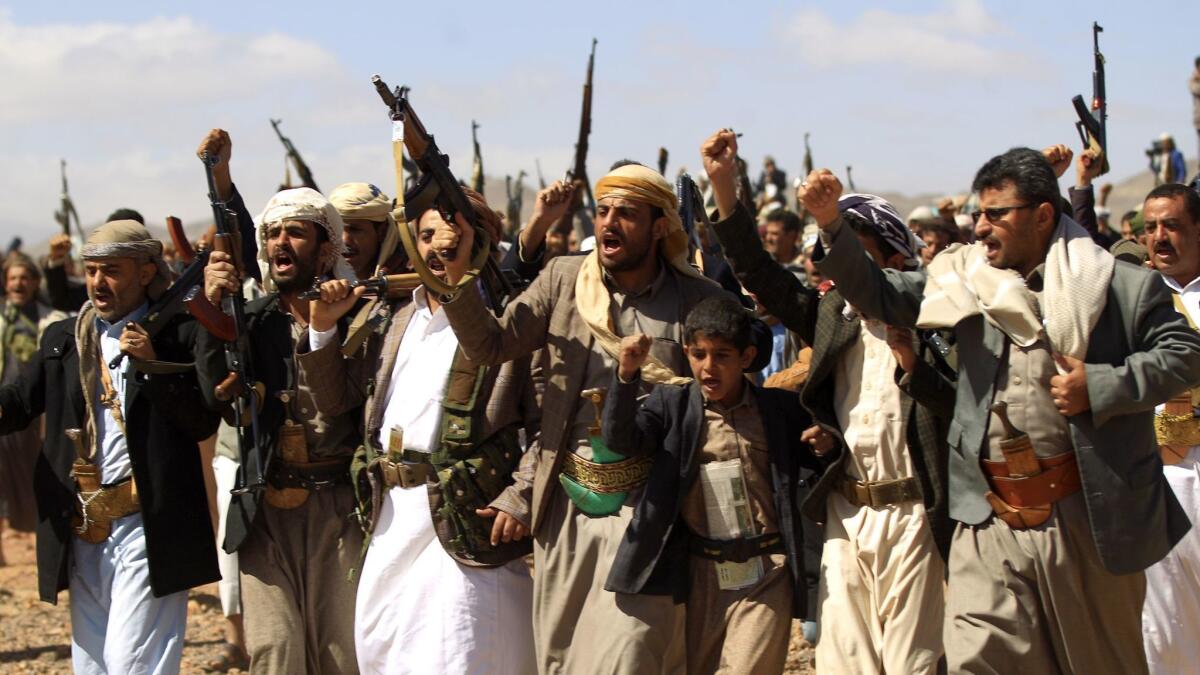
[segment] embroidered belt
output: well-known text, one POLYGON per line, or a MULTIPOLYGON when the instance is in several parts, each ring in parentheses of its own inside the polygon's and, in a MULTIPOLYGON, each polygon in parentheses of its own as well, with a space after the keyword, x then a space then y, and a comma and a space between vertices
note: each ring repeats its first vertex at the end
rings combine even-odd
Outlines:
POLYGON ((1160 447, 1160 454, 1165 465, 1176 464, 1183 460, 1191 446, 1200 445, 1200 420, 1194 415, 1190 395, 1186 395, 1167 401, 1163 412, 1156 414, 1154 422, 1157 442, 1160 447))
POLYGON ((77 495, 77 512, 73 520, 76 535, 89 543, 98 543, 107 539, 111 531, 111 524, 113 520, 140 512, 140 503, 134 482, 130 477, 120 482, 91 491, 78 490, 77 495))
POLYGON ((845 476, 837 485, 837 491, 852 504, 859 507, 865 506, 875 508, 893 504, 923 500, 923 495, 919 481, 914 476, 901 479, 878 481, 858 481, 845 476))
POLYGON ((600 464, 587 460, 572 452, 564 451, 565 455, 562 464, 562 472, 583 487, 598 493, 614 493, 632 490, 645 482, 648 476, 652 462, 651 457, 635 457, 611 463, 600 464))

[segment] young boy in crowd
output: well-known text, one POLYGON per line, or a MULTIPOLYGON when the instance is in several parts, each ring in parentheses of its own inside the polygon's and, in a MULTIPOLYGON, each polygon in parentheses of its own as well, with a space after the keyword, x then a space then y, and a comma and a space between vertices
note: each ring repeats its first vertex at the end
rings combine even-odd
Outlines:
POLYGON ((793 392, 757 387, 742 373, 754 359, 750 314, 731 298, 713 297, 700 302, 685 319, 684 345, 695 379, 688 385, 658 385, 643 402, 638 402, 640 369, 645 362, 652 340, 643 334, 623 338, 618 364, 605 404, 601 434, 610 450, 627 456, 652 455, 654 463, 644 494, 621 544, 605 588, 620 593, 670 593, 687 602, 686 641, 689 673, 735 672, 778 673, 784 668, 792 618, 806 615, 807 584, 803 572, 800 502, 809 491, 804 477, 820 471, 824 463, 799 438, 812 423, 793 392))

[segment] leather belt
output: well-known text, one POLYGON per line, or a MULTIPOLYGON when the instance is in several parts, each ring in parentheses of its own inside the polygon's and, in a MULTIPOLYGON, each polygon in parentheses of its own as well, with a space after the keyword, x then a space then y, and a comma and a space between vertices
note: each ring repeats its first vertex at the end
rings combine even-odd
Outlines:
POLYGON ((309 490, 317 490, 343 484, 350 484, 350 456, 302 463, 276 460, 269 482, 274 488, 297 488, 309 490))
POLYGON ((859 507, 865 506, 873 508, 913 501, 922 501, 923 495, 919 481, 914 477, 880 481, 859 481, 845 476, 837 485, 837 491, 852 504, 859 507))
POLYGON ((719 562, 745 562, 756 556, 784 552, 784 547, 780 533, 772 533, 729 540, 715 540, 706 538, 692 532, 689 547, 691 553, 699 557, 719 562))
POLYGON ((1008 505, 1019 508, 1041 506, 1052 504, 1080 490, 1081 484, 1075 453, 1070 452, 1038 459, 1042 472, 1034 476, 1019 478, 1010 477, 1007 464, 1003 461, 984 460, 982 464, 992 488, 1008 505))
POLYGON ((573 452, 565 451, 565 455, 562 464, 562 472, 583 487, 598 493, 613 493, 629 491, 643 484, 647 479, 652 463, 652 458, 643 456, 631 458, 612 463, 600 464, 583 458, 573 452))

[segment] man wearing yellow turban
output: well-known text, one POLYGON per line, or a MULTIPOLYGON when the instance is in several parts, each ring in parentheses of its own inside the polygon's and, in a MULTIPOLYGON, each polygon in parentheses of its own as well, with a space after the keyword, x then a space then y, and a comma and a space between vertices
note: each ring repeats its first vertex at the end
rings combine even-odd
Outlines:
POLYGON ((398 264, 390 259, 396 254, 399 242, 399 236, 392 213, 394 206, 394 201, 373 184, 365 183, 347 183, 337 187, 330 193, 329 200, 345 222, 342 234, 344 246, 343 256, 353 269, 356 277, 362 279, 373 276, 384 269, 393 274, 403 270, 389 268, 398 264))
MULTIPOLYGON (((672 187, 661 175, 641 165, 627 163, 597 182, 596 248, 584 256, 561 256, 551 261, 527 290, 509 304, 499 320, 485 307, 478 292, 461 292, 443 305, 464 352, 472 359, 495 365, 546 348, 546 379, 538 452, 526 452, 517 484, 528 486, 503 510, 530 527, 535 539, 534 634, 540 672, 682 672, 684 665, 682 608, 673 601, 686 574, 614 567, 614 556, 642 496, 648 467, 635 459, 601 463, 589 443, 598 410, 580 394, 609 385, 621 336, 645 334, 654 338, 643 377, 646 390, 661 382, 682 381, 689 368, 681 347, 683 318, 701 299, 725 292, 686 263, 687 242, 672 187), (627 494, 611 515, 590 515, 560 487, 560 474, 594 494, 627 494), (607 588, 641 586, 640 594, 613 592, 607 588)), ((470 250, 473 234, 448 225, 437 233, 435 243, 459 247, 460 257, 470 250)))

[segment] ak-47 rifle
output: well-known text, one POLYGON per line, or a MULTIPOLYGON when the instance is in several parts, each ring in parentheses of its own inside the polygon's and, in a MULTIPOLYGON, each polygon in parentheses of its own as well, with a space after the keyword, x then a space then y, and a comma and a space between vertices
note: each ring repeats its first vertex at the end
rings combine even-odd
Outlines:
POLYGON ((809 143, 809 132, 805 132, 804 137, 805 154, 804 157, 804 175, 801 180, 806 180, 808 175, 813 171, 814 167, 811 149, 809 143))
POLYGON ((846 168, 847 176, 847 184, 851 192, 856 192, 856 190, 853 179, 852 174, 852 166, 848 164, 846 168))
POLYGON ((701 223, 710 233, 712 225, 704 205, 700 190, 688 173, 682 173, 675 184, 679 201, 679 212, 684 230, 687 234, 694 250, 704 250, 696 224, 701 223))
POLYGON ((1101 164, 1099 175, 1109 172, 1109 165, 1107 153, 1106 134, 1107 106, 1105 80, 1105 58, 1099 49, 1098 36, 1104 30, 1097 22, 1093 22, 1093 36, 1094 68, 1092 77, 1093 85, 1093 96, 1090 108, 1086 105, 1081 94, 1073 97, 1072 102, 1079 119, 1075 124, 1085 148, 1094 150, 1100 154, 1101 164))
POLYGON ((471 181, 471 186, 474 191, 482 195, 484 191, 484 180, 483 165, 480 146, 477 137, 477 131, 479 124, 472 119, 472 138, 474 155, 472 168, 471 181))
POLYGON ((539 190, 544 190, 547 186, 547 184, 540 165, 540 159, 535 158, 535 166, 536 168, 539 186, 539 190))
MULTIPOLYGON (((214 307, 203 294, 202 266, 199 284, 192 287, 184 299, 188 311, 215 337, 224 343, 225 364, 229 374, 215 389, 214 395, 219 401, 231 402, 238 431, 238 450, 245 470, 238 472, 238 485, 230 492, 235 495, 265 489, 273 457, 273 448, 268 447, 266 453, 252 452, 261 439, 258 416, 263 394, 255 377, 244 311, 245 300, 239 280, 238 291, 228 294, 222 301, 223 309, 214 307), (257 476, 255 484, 245 484, 244 476, 257 476)), ((246 261, 241 260, 237 215, 218 194, 213 173, 218 157, 205 153, 201 157, 205 167, 209 194, 216 230, 211 251, 223 251, 232 258, 240 281, 242 268, 246 261)))
POLYGON ((660 147, 658 153, 658 167, 659 173, 665 177, 669 154, 667 149, 664 147, 660 147))
POLYGON ((61 226, 64 234, 71 236, 71 222, 74 221, 77 233, 81 242, 85 239, 76 209, 69 195, 68 183, 65 169, 66 165, 65 159, 60 159, 60 166, 61 182, 60 209, 54 213, 55 219, 61 226))
POLYGON ((523 181, 526 174, 525 170, 520 170, 514 184, 510 176, 506 176, 506 194, 507 198, 506 209, 506 217, 508 221, 508 226, 512 232, 516 232, 521 226, 521 213, 523 205, 523 181))
MULTIPOLYGON (((457 180, 449 169, 449 158, 440 151, 432 135, 427 132, 408 100, 406 88, 396 88, 393 93, 379 76, 374 75, 372 81, 382 100, 387 104, 393 124, 393 151, 399 182, 403 175, 401 159, 406 151, 421 171, 422 177, 412 191, 399 197, 396 204, 405 206, 396 219, 415 220, 429 207, 438 208, 448 222, 453 223, 456 215, 461 215, 476 232, 469 271, 460 286, 453 286, 433 275, 417 252, 413 233, 406 223, 399 223, 400 238, 421 281, 438 295, 453 295, 475 278, 479 278, 492 309, 499 315, 515 294, 513 281, 504 275, 490 255, 490 236, 479 226, 475 212, 457 180)), ((438 254, 446 260, 453 260, 453 251, 438 254)))
MULTIPOLYGON (((173 216, 167 216, 168 233, 176 248, 177 254, 186 265, 182 273, 160 297, 151 304, 145 317, 139 324, 152 339, 177 315, 188 310, 187 299, 196 287, 202 286, 204 282, 203 273, 208 261, 210 249, 195 251, 187 238, 180 220, 173 216)), ((126 356, 125 352, 120 352, 109 364, 110 368, 118 368, 126 356)))
MULTIPOLYGON (((301 179, 303 186, 319 191, 310 169, 301 156, 290 139, 284 136, 281 132, 279 126, 282 120, 276 119, 271 119, 270 121, 280 141, 284 147, 288 158, 294 166, 301 179)), ((280 186, 280 189, 286 189, 292 187, 290 184, 280 186)))
MULTIPOLYGON (((586 167, 590 133, 593 90, 593 76, 595 51, 597 40, 593 38, 583 91, 581 114, 578 137, 575 146, 575 152, 572 168, 567 172, 568 183, 580 181, 584 189, 576 191, 576 195, 572 197, 572 204, 556 224, 555 229, 564 233, 569 232, 573 227, 574 219, 578 210, 585 206, 584 198, 586 195, 586 206, 594 217, 595 203, 586 167)), ((589 231, 584 235, 591 235, 589 231)))
MULTIPOLYGON (((755 203, 753 187, 748 176, 748 166, 746 162, 740 155, 735 155, 735 161, 738 171, 737 199, 743 203, 749 213, 753 214, 757 212, 757 207, 755 203)), ((737 132, 736 137, 740 138, 742 134, 737 132)))

